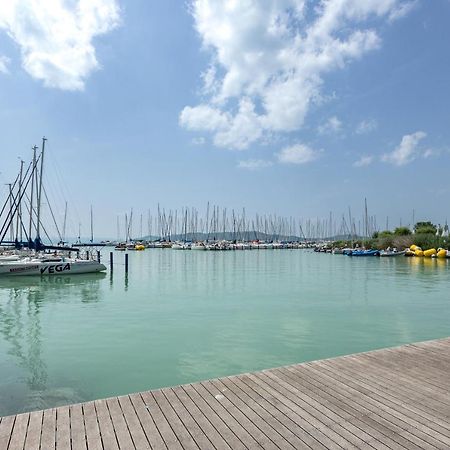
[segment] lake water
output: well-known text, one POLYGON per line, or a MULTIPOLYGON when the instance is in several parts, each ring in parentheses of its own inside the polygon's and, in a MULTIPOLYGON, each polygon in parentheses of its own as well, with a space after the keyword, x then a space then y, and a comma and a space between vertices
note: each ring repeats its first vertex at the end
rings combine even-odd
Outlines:
POLYGON ((149 249, 143 252, 130 252, 130 271, 127 278, 124 273, 124 253, 115 253, 114 273, 41 278, 21 277, 0 279, 0 416, 20 412, 184 383, 260 369, 442 337, 450 335, 450 261, 413 258, 352 258, 340 255, 320 254, 304 250, 277 250, 210 252, 149 249))

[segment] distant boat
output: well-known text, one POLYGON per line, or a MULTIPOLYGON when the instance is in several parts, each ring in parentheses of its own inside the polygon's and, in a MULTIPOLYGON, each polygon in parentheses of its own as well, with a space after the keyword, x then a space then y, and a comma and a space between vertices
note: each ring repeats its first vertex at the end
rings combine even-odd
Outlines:
POLYGON ((380 256, 380 251, 375 249, 371 249, 367 250, 354 250, 350 253, 347 255, 352 256, 362 257, 371 256, 380 256))
POLYGON ((202 242, 196 242, 198 243, 193 243, 191 246, 191 250, 206 250, 206 247, 204 243, 202 242))
POLYGON ((406 252, 407 251, 403 251, 385 250, 381 250, 379 256, 382 257, 392 257, 401 256, 405 256, 406 252))

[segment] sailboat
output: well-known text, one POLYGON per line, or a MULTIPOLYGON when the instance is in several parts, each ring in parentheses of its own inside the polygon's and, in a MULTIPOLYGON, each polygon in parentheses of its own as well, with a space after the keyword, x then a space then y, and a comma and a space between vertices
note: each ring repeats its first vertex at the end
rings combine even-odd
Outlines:
POLYGON ((56 246, 44 244, 41 238, 41 227, 42 200, 43 188, 43 173, 46 137, 42 142, 42 150, 38 156, 36 152, 37 146, 33 146, 33 159, 24 174, 22 161, 20 172, 15 182, 11 184, 8 197, 0 211, 0 218, 7 211, 6 217, 0 229, 0 246, 12 246, 14 251, 0 257, 0 276, 35 275, 52 275, 92 273, 106 270, 106 266, 94 259, 88 259, 72 258, 72 253, 79 252, 79 248, 60 245, 56 246), (28 230, 25 226, 23 211, 28 211, 29 215, 28 230), (13 225, 16 220, 15 238, 13 234, 13 225), (4 239, 10 230, 10 241, 4 239), (35 240, 31 237, 34 230, 36 234, 35 240), (24 201, 29 199, 29 205, 24 201), (25 233, 25 240, 22 233, 25 233))

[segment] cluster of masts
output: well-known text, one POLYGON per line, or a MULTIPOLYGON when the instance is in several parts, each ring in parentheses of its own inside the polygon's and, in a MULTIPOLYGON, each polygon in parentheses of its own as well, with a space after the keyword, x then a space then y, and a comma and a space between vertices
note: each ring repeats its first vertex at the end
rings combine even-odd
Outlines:
POLYGON ((159 242, 170 242, 179 241, 184 243, 202 241, 207 243, 219 241, 242 242, 262 241, 271 242, 281 241, 288 242, 313 242, 329 240, 339 237, 350 239, 358 237, 369 237, 378 229, 376 217, 367 215, 367 202, 365 202, 365 212, 360 221, 352 217, 350 207, 348 213, 337 219, 331 212, 326 219, 299 219, 292 217, 284 217, 270 214, 249 216, 244 208, 238 211, 233 209, 222 208, 216 205, 211 206, 208 201, 206 211, 202 216, 196 208, 183 207, 179 210, 166 210, 158 205, 157 213, 154 217, 148 209, 145 230, 143 213, 140 217, 140 223, 139 232, 133 232, 133 209, 129 214, 125 214, 124 223, 117 217, 117 242, 127 243, 136 241, 159 242))
POLYGON ((7 196, 0 210, 0 247, 7 247, 19 250, 39 252, 45 250, 77 250, 69 246, 66 246, 64 240, 67 212, 67 203, 65 214, 62 234, 58 225, 43 182, 45 147, 47 139, 43 136, 41 149, 36 146, 32 147, 33 154, 31 162, 27 164, 21 159, 18 174, 13 182, 7 184, 8 188, 7 196), (44 244, 44 242, 51 242, 50 232, 43 223, 42 206, 44 202, 50 213, 51 217, 60 237, 60 241, 57 246, 44 244))
POLYGON ((18 249, 26 248, 38 251, 44 249, 41 237, 41 233, 47 234, 41 220, 41 206, 43 202, 43 197, 47 198, 47 194, 43 185, 43 169, 46 138, 42 138, 42 146, 40 152, 38 152, 38 147, 34 145, 32 161, 26 166, 23 160, 20 161, 20 170, 14 182, 8 184, 9 189, 7 197, 0 211, 0 245, 7 246, 13 246, 18 249))

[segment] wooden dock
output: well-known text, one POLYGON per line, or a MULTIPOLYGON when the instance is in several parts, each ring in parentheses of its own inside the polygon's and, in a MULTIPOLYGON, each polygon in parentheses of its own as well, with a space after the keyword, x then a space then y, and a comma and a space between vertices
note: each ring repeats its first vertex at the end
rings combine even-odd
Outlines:
POLYGON ((168 388, 0 418, 0 450, 34 450, 71 449, 75 450, 154 449, 317 449, 450 449, 450 338, 329 359, 168 388))

